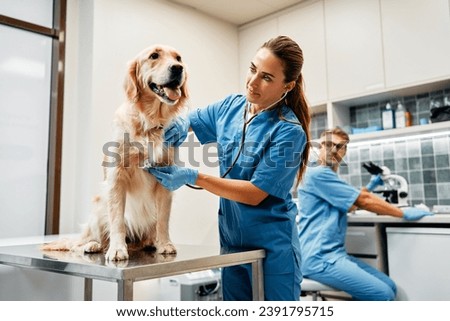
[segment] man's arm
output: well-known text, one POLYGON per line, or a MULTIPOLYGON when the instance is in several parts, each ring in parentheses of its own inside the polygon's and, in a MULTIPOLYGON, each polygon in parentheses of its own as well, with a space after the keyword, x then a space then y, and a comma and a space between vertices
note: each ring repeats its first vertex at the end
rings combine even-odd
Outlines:
POLYGON ((363 188, 360 193, 354 204, 355 205, 360 208, 366 210, 382 215, 388 215, 396 217, 403 217, 403 211, 399 208, 390 204, 379 197, 368 191, 367 189, 363 188))

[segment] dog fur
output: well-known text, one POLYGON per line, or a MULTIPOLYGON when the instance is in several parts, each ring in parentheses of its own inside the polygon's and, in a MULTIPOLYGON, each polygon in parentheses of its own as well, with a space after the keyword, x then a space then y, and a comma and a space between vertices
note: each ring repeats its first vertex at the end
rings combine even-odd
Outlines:
POLYGON ((174 118, 184 111, 188 100, 188 93, 186 83, 187 76, 186 67, 179 54, 175 49, 164 45, 156 45, 142 51, 137 57, 130 62, 125 82, 126 101, 116 111, 114 119, 113 146, 104 158, 104 177, 102 193, 94 198, 94 210, 79 239, 62 239, 43 245, 41 250, 50 251, 74 251, 88 253, 106 252, 105 257, 107 261, 120 261, 129 259, 128 250, 150 247, 156 248, 157 253, 176 253, 176 249, 169 237, 169 219, 171 210, 172 194, 157 182, 155 178, 143 169, 144 160, 154 165, 164 165, 173 164, 174 151, 163 144, 164 131, 174 118))

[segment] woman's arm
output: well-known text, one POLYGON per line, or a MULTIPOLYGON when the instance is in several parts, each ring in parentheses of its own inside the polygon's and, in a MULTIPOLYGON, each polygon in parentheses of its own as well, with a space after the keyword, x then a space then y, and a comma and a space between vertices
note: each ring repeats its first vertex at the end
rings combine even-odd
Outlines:
POLYGON ((218 196, 245 204, 255 206, 261 203, 268 195, 268 194, 251 183, 251 182, 243 180, 221 178, 208 175, 207 174, 199 173, 197 178, 196 185, 218 196))

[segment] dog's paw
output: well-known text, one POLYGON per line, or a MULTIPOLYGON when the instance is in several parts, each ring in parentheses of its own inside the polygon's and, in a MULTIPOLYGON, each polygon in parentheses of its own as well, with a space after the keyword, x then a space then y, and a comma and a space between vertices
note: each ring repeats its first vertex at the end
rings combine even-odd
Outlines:
POLYGON ((128 252, 126 247, 118 248, 114 248, 110 247, 107 252, 105 256, 106 260, 109 261, 117 261, 128 260, 129 257, 128 252))
POLYGON ((96 241, 91 241, 87 243, 83 246, 83 251, 86 253, 97 253, 102 251, 102 248, 100 243, 96 241))
POLYGON ((170 242, 167 243, 159 246, 158 247, 158 251, 156 251, 160 254, 173 254, 177 253, 177 251, 174 245, 170 242))

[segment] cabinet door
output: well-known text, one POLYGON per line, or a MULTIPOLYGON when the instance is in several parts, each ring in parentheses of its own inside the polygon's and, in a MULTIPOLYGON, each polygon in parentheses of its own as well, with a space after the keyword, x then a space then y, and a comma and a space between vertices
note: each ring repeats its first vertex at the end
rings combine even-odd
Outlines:
POLYGON ((329 99, 345 98, 384 88, 384 77, 382 47, 379 0, 330 0, 325 2, 325 13, 327 56, 329 99))
POLYGON ((389 274, 397 285, 398 289, 398 300, 450 300, 450 261, 447 254, 450 247, 450 229, 446 228, 408 228, 404 227, 398 228, 390 227, 386 229, 388 254, 389 274))
POLYGON ((309 4, 296 9, 278 18, 278 23, 279 33, 290 36, 293 40, 297 41, 302 49, 304 57, 304 63, 302 72, 304 80, 306 95, 312 106, 324 103, 327 99, 326 51, 325 48, 325 33, 323 7, 323 1, 309 4))
POLYGON ((392 87, 450 76, 450 27, 449 0, 381 0, 381 7, 385 61, 386 87, 392 87))

